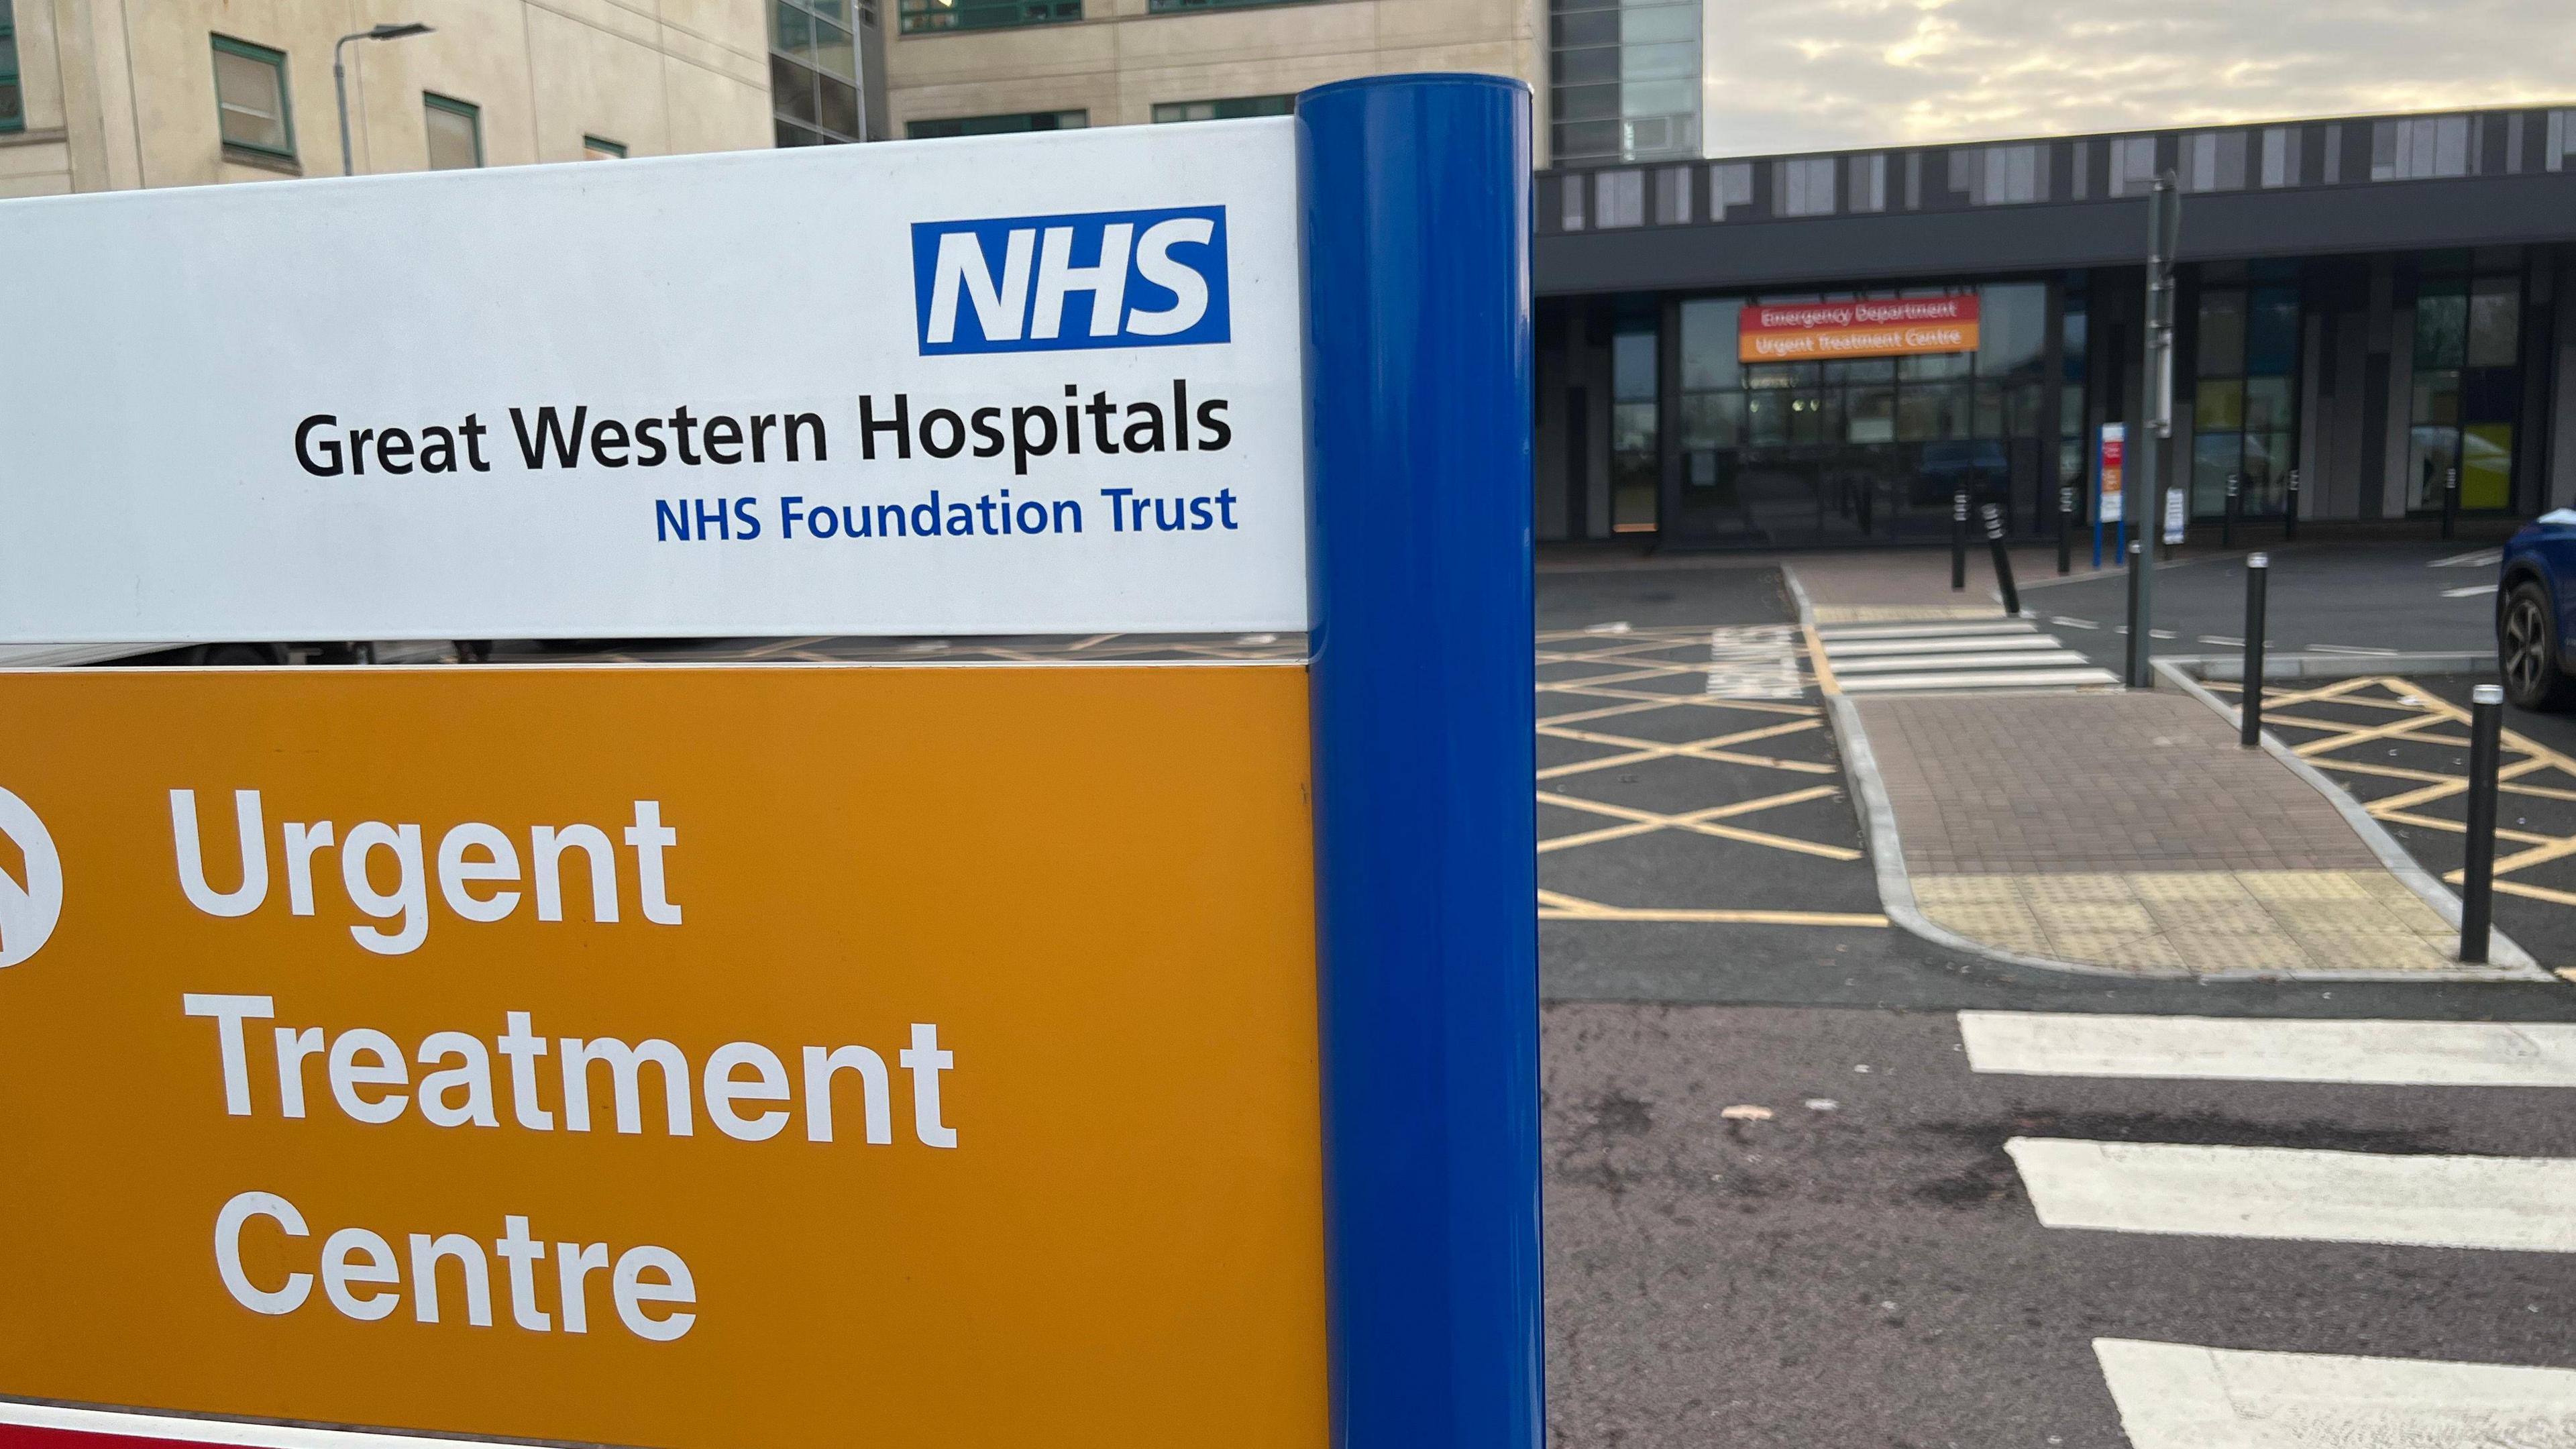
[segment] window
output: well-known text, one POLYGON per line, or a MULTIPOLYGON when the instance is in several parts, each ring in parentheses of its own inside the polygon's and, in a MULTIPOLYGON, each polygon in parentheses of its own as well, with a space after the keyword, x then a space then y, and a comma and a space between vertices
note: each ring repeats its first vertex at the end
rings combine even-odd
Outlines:
MULTIPOLYGON (((1953 489, 1966 486, 1976 499, 2009 502, 2016 520, 2053 518, 2054 500, 2040 497, 2043 460, 2061 441, 2045 435, 2051 312, 2046 283, 2010 283, 1974 288, 1939 288, 1733 298, 1691 298, 1679 302, 1671 387, 1676 510, 1661 521, 1667 536, 1764 541, 1946 536, 1953 489), (1982 314, 1979 346, 1959 353, 1744 361, 1746 306, 1947 298, 1975 294, 1982 314)), ((1633 360, 1636 390, 1620 381, 1620 337, 1612 345, 1614 396, 1622 400, 1640 392, 1655 360, 1640 347, 1633 360)), ((1657 439, 1646 417, 1613 418, 1613 435, 1638 453, 1657 439)))
POLYGON ((1656 224, 1661 225, 1685 224, 1692 220, 1691 184, 1693 168, 1685 166, 1659 168, 1655 173, 1656 224))
POLYGON ((1753 182, 1753 164, 1748 162, 1716 163, 1709 168, 1711 220, 1724 220, 1729 207, 1748 207, 1752 204, 1753 182))
POLYGON ((629 153, 624 143, 592 135, 585 135, 583 139, 584 160, 615 159, 624 159, 629 153))
POLYGON ((23 103, 15 37, 13 0, 0 0, 0 134, 24 129, 23 103))
POLYGON ((1700 142, 1701 17, 1698 0, 1549 0, 1551 151, 1559 163, 1696 156, 1700 142))
MULTIPOLYGON (((769 0, 772 54, 771 65, 775 143, 781 147, 867 140, 858 85, 859 63, 848 0, 769 0)), ((875 24, 872 4, 860 5, 860 23, 871 28, 875 24)))
POLYGON ((2465 176, 2474 172, 2471 116, 2437 116, 2373 122, 2371 177, 2373 181, 2465 176))
POLYGON ((2242 190, 2246 182, 2247 158, 2246 134, 2242 132, 2201 132, 2182 138, 2182 184, 2185 190, 2195 192, 2242 190))
POLYGON ((2239 512, 2246 517, 2280 517, 2287 503, 2286 476, 2295 459, 2294 397, 2301 323, 2296 286, 2210 287, 2200 294, 2197 321, 2190 505, 2195 516, 2214 517, 2224 513, 2228 478, 2240 479, 2239 512))
POLYGON ((2019 204, 2048 199, 2044 171, 2040 163, 2041 147, 2035 144, 1975 148, 1951 153, 1954 188, 1966 191, 1972 205, 2019 204), (1965 186, 1956 185, 1964 178, 1965 186))
POLYGON ((2262 132, 2260 183, 2265 188, 2296 186, 2301 183, 2301 151, 2299 130, 2291 127, 2271 127, 2262 132))
POLYGON ((2114 139, 2109 144, 2110 163, 2108 193, 2113 196, 2145 195, 2152 189, 2156 176, 2156 143, 2153 137, 2114 139))
POLYGON ((1789 217, 1834 214, 1834 161, 1828 157, 1776 161, 1774 165, 1774 216, 1789 217))
POLYGON ((1634 169, 1597 173, 1596 178, 1596 225, 1604 229, 1640 226, 1644 222, 1643 173, 1634 169))
POLYGON ((899 0, 899 29, 904 35, 1070 22, 1083 19, 1082 0, 899 0))
POLYGON ((1294 96, 1282 94, 1186 102, 1158 103, 1153 106, 1151 118, 1154 123, 1172 123, 1291 115, 1294 109, 1294 96))
POLYGON ((1155 14, 1187 12, 1212 9, 1242 8, 1292 2, 1292 0, 1149 0, 1148 11, 1155 14))
POLYGON ((294 154, 284 53, 219 35, 212 38, 221 137, 224 146, 272 157, 291 158, 294 154))
POLYGON ((1851 158, 1849 162, 1849 211, 1856 213, 1872 213, 1884 211, 1886 206, 1886 155, 1851 158))
POLYGON ((478 106, 432 93, 424 93, 424 113, 427 136, 428 165, 432 170, 475 169, 484 165, 478 106))
POLYGON ((2518 365, 2520 285, 2518 276, 2426 277, 2420 284, 2415 310, 2408 476, 2410 509, 2437 511, 2456 471, 2460 509, 2493 510, 2509 507, 2522 376, 2518 365))
POLYGON ((917 120, 908 123, 907 134, 914 139, 1018 133, 1086 128, 1087 110, 1050 111, 961 118, 917 120))
POLYGON ((1586 202, 1587 186, 1585 176, 1579 172, 1559 178, 1561 229, 1568 232, 1577 232, 1585 229, 1587 216, 1586 202))
POLYGON ((1658 442, 1658 328, 1655 316, 1644 312, 1619 319, 1612 342, 1611 496, 1612 530, 1617 533, 1653 531, 1657 525, 1659 459, 1658 442))
POLYGON ((2576 110, 2559 109, 2548 112, 2545 127, 2544 168, 2550 171, 2564 171, 2567 157, 2576 153, 2576 110))

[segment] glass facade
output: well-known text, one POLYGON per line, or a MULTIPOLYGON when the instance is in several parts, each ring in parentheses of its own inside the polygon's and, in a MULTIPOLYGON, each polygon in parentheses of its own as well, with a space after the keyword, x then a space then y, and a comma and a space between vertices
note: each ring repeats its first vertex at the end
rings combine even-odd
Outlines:
POLYGON ((1701 11, 1699 0, 1550 0, 1550 148, 1556 165, 1698 156, 1701 143, 1701 11))
POLYGON ((1156 123, 1173 123, 1290 115, 1294 110, 1294 96, 1282 94, 1184 102, 1157 103, 1152 107, 1151 120, 1156 123))
POLYGON ((2223 515, 2229 477, 2240 479, 2239 509, 2244 517, 2279 517, 2286 505, 2286 472, 2294 463, 2300 300, 2296 283, 2250 286, 2205 281, 2199 296, 2194 363, 2190 508, 2194 516, 2212 518, 2223 515))
POLYGON ((1080 110, 1059 111, 916 120, 908 123, 907 135, 913 139, 1020 133, 1083 128, 1087 126, 1087 112, 1080 110))
MULTIPOLYGON (((851 0, 770 0, 771 58, 775 144, 782 147, 853 142, 866 139, 859 83, 860 61, 851 0)), ((874 29, 875 4, 861 0, 855 18, 858 24, 874 29)))
POLYGON ((1658 528, 1660 460, 1659 442, 1660 340, 1652 312, 1633 312, 1621 320, 1613 336, 1611 357, 1612 403, 1611 432, 1611 527, 1615 533, 1653 532, 1658 528))
POLYGON ((1079 21, 1084 18, 1081 0, 899 0, 900 32, 910 34, 1011 27, 1079 21))
POLYGON ((2492 511, 2510 508, 2522 374, 2519 366, 2521 283, 2518 273, 2478 274, 2461 259, 2436 259, 2420 277, 2415 304, 2407 499, 2409 511, 2439 511, 2456 468, 2459 509, 2492 511))
POLYGON ((2033 528, 2054 504, 2043 498, 2042 440, 2056 453, 2046 406, 2051 368, 2049 285, 2037 281, 1962 287, 1681 301, 1675 311, 1680 375, 1677 392, 1678 513, 1672 531, 1683 540, 1753 546, 1946 538, 1954 493, 1965 490, 1974 505, 2002 503, 2021 529, 2033 528), (1982 321, 1973 350, 1796 362, 1742 362, 1741 323, 1746 305, 1961 295, 1975 296, 1982 321))

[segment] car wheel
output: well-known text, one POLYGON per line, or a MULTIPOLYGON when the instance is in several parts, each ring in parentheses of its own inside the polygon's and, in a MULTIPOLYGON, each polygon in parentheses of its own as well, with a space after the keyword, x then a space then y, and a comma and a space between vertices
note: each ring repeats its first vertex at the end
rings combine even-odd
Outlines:
POLYGON ((2527 579, 2513 587, 2504 604, 2498 620, 2499 667, 2507 698, 2517 706, 2530 710, 2559 711, 2576 704, 2576 685, 2560 667, 2557 631, 2549 593, 2539 582, 2527 579))

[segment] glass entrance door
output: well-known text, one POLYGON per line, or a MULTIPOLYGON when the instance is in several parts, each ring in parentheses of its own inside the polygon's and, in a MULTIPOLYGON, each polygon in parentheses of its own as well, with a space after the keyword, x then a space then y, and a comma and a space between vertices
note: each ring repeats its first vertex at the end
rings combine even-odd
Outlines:
POLYGON ((2496 511, 2511 507, 2513 461, 2521 386, 2518 362, 2519 276, 2425 276, 2417 293, 2408 484, 2409 509, 2423 513, 2441 510, 2452 469, 2458 470, 2459 508, 2465 511, 2496 511))

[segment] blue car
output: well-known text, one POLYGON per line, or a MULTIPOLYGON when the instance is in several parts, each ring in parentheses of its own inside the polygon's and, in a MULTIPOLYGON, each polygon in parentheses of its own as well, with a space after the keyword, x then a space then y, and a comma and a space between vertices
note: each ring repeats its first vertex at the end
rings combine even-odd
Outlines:
POLYGON ((2526 709, 2556 711, 2576 707, 2576 617, 2576 510, 2559 509, 2542 515, 2513 535, 2502 551, 2496 619, 2499 666, 2506 695, 2513 704, 2526 709))

